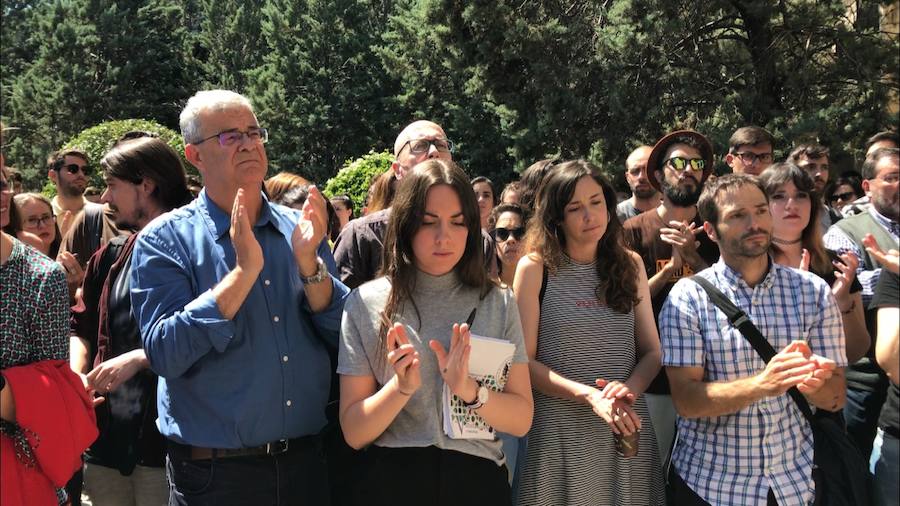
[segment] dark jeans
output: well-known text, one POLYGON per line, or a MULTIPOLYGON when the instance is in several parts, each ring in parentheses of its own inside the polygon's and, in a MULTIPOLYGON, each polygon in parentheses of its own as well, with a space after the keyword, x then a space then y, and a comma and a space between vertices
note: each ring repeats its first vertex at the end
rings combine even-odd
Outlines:
POLYGON ((851 438, 857 445, 863 455, 871 455, 872 445, 877 429, 879 416, 886 397, 886 388, 880 387, 872 391, 857 389, 848 386, 844 414, 847 431, 851 438))
MULTIPOLYGON (((668 504, 678 506, 710 506, 710 503, 704 500, 691 489, 681 478, 673 466, 670 466, 670 470, 668 478, 668 504)), ((769 489, 767 499, 767 506, 778 506, 773 490, 769 489)))
POLYGON ((511 499, 507 468, 486 459, 451 450, 442 450, 435 447, 415 448, 382 448, 374 445, 364 452, 366 460, 361 484, 354 492, 354 504, 361 506, 417 506, 421 505, 438 506, 511 506, 511 499))
POLYGON ((321 439, 316 438, 303 445, 292 445, 287 452, 278 455, 217 458, 201 460, 191 460, 189 447, 170 442, 168 447, 167 476, 169 483, 169 506, 236 506, 329 505, 328 474, 321 439))

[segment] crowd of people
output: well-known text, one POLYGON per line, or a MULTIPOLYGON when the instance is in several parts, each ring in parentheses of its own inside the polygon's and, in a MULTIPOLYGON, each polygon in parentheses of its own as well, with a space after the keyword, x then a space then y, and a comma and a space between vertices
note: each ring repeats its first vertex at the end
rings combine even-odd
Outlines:
POLYGON ((309 504, 314 505, 814 505, 826 499, 814 463, 813 430, 792 395, 801 395, 818 415, 836 419, 870 463, 873 503, 898 505, 900 296, 900 155, 896 131, 873 135, 860 169, 832 177, 827 147, 798 144, 779 162, 771 133, 752 125, 735 130, 723 159, 733 173, 716 174, 716 150, 703 133, 677 130, 630 152, 623 171, 632 196, 622 199, 596 166, 584 159, 537 161, 504 189, 454 162, 455 147, 440 124, 414 120, 396 136, 391 169, 373 180, 365 208, 356 211, 348 195, 326 197, 307 179, 285 171, 267 179, 266 131, 245 96, 213 89, 193 95, 179 116, 187 160, 202 176, 202 189, 192 188, 178 154, 153 134, 130 131, 96 162, 106 184, 96 204, 84 196, 93 164, 81 150, 57 151, 48 158, 48 176, 58 191, 53 200, 15 188, 2 156, 0 305, 2 504, 185 505, 309 504), (765 361, 723 311, 710 291, 715 289, 745 313, 776 353, 765 361), (496 374, 476 374, 486 363, 495 364, 496 374))

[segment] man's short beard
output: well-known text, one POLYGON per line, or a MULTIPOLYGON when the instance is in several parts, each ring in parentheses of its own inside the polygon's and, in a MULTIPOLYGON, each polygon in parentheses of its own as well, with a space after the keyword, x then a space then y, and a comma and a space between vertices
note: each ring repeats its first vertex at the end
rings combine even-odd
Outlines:
POLYGON ((77 197, 83 195, 83 191, 79 191, 78 187, 73 184, 61 183, 58 187, 59 193, 66 197, 77 197))
POLYGON ((651 186, 649 189, 634 189, 633 192, 634 196, 639 199, 648 199, 653 197, 657 193, 656 189, 651 186))
POLYGON ((675 205, 679 207, 688 207, 696 205, 703 188, 699 182, 694 189, 682 188, 671 184, 664 178, 661 185, 663 194, 675 205))
POLYGON ((896 200, 891 201, 880 195, 876 195, 874 192, 871 198, 872 204, 876 211, 883 216, 895 222, 900 221, 900 201, 896 200))

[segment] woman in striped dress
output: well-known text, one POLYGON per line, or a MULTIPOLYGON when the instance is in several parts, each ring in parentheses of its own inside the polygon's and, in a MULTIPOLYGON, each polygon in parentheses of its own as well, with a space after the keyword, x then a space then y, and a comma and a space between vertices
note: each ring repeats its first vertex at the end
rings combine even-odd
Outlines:
POLYGON ((664 503, 664 489, 655 436, 642 394, 660 368, 660 350, 646 277, 640 257, 624 247, 621 225, 615 214, 616 197, 613 189, 590 163, 579 159, 556 166, 546 178, 538 196, 536 214, 529 225, 528 240, 532 253, 520 261, 514 284, 522 321, 534 394, 534 421, 529 435, 527 455, 518 490, 518 505, 655 505, 664 503), (617 453, 613 434, 628 436, 639 431, 638 455, 626 458, 617 453))

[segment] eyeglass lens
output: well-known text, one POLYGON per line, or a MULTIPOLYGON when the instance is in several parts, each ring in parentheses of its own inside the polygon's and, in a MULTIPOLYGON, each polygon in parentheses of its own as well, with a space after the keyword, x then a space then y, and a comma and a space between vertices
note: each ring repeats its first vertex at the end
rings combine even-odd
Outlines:
POLYGON ((452 148, 452 144, 449 140, 443 139, 437 139, 431 140, 425 139, 409 140, 410 152, 414 154, 421 154, 427 152, 432 144, 440 152, 449 152, 452 148))
POLYGON ((29 218, 26 220, 26 224, 31 228, 37 228, 41 226, 45 223, 49 223, 54 219, 53 215, 48 213, 41 216, 29 218))
POLYGON ((221 146, 230 146, 242 141, 245 136, 251 141, 255 143, 266 143, 268 139, 268 133, 266 128, 258 128, 256 129, 251 129, 246 132, 238 131, 237 130, 224 132, 218 134, 219 142, 221 146))

